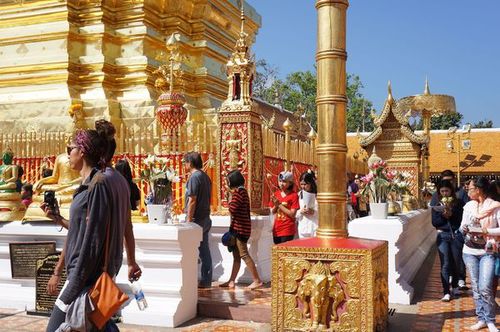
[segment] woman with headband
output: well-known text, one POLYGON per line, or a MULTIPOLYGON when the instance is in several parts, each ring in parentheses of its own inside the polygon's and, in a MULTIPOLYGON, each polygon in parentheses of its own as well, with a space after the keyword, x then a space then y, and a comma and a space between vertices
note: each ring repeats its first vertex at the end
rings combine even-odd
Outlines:
MULTIPOLYGON (((67 280, 57 299, 47 327, 47 332, 52 332, 59 328, 65 321, 69 305, 92 286, 100 276, 104 262, 104 247, 106 239, 106 228, 109 223, 109 255, 107 271, 112 277, 117 274, 122 263, 123 240, 125 224, 120 222, 120 218, 111 217, 117 213, 126 214, 130 212, 129 189, 125 180, 116 182, 111 185, 103 172, 106 166, 105 155, 107 151, 107 133, 94 130, 81 130, 76 133, 75 138, 67 148, 70 167, 79 171, 82 177, 82 184, 75 192, 70 209, 70 221, 66 221, 55 213, 48 211, 47 205, 42 208, 58 223, 69 223, 68 233, 64 250, 64 259, 67 275, 67 280), (114 192, 123 192, 127 195, 114 195, 114 192), (110 197, 117 197, 121 199, 114 200, 110 197)), ((78 317, 84 321, 86 317, 78 317)))

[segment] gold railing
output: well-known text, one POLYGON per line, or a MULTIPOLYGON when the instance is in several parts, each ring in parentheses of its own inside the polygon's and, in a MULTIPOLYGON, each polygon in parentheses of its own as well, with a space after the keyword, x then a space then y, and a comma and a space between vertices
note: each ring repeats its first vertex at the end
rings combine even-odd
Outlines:
MULTIPOLYGON (((153 153, 160 154, 183 153, 190 151, 196 151, 210 153, 216 153, 216 148, 217 136, 216 130, 210 128, 207 122, 199 123, 187 123, 181 126, 177 131, 172 134, 168 134, 156 125, 156 120, 152 124, 148 125, 135 123, 133 126, 128 127, 122 124, 119 128, 117 135, 117 154, 149 154, 153 153)), ((61 131, 57 132, 25 132, 14 134, 4 134, 0 135, 0 151, 4 151, 7 147, 11 148, 16 157, 23 158, 54 156, 64 152, 72 133, 65 132, 61 131)))
MULTIPOLYGON (((217 189, 218 177, 216 165, 219 161, 217 146, 219 132, 206 122, 200 123, 189 122, 180 127, 174 134, 165 133, 154 120, 151 124, 134 123, 130 126, 120 125, 117 134, 117 147, 115 159, 125 158, 129 160, 133 169, 134 177, 137 181, 143 165, 143 159, 149 154, 154 153, 171 159, 173 168, 182 176, 183 170, 180 160, 186 151, 197 151, 201 153, 205 162, 205 169, 214 183, 212 209, 218 207, 217 196, 217 189)), ((11 148, 15 155, 14 163, 23 167, 24 171, 23 181, 34 183, 42 177, 41 170, 45 168, 52 168, 55 157, 64 151, 72 134, 65 132, 25 132, 16 134, 0 135, 0 151, 4 151, 7 147, 11 148)), ((285 161, 285 135, 263 126, 262 131, 263 148, 265 157, 285 161)), ((295 163, 309 165, 313 164, 313 151, 311 142, 290 138, 290 162, 295 163)), ((179 204, 182 204, 184 176, 181 183, 174 185, 174 191, 179 204)), ((146 192, 147 184, 138 181, 142 191, 146 192)))
POLYGON ((155 121, 150 125, 138 124, 128 127, 122 124, 117 134, 117 153, 150 154, 152 153, 161 154, 184 153, 190 151, 194 151, 212 153, 216 153, 217 131, 209 126, 207 121, 202 123, 188 122, 179 127, 179 129, 172 133, 166 133, 155 121))
POLYGON ((71 134, 63 132, 22 132, 24 133, 12 134, 4 134, 0 135, 0 151, 5 151, 7 147, 10 147, 16 156, 25 158, 34 157, 41 157, 45 156, 56 155, 63 152, 67 144, 66 138, 71 134))
MULTIPOLYGON (((286 159, 285 146, 285 134, 277 132, 264 126, 262 127, 262 135, 264 156, 285 160, 286 159)), ((304 141, 292 138, 290 142, 290 161, 307 164, 313 164, 314 157, 312 145, 310 140, 304 141)))

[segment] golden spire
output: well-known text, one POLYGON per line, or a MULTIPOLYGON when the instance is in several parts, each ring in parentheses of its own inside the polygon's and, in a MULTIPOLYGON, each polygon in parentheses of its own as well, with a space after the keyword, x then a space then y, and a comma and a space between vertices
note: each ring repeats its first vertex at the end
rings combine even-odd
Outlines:
POLYGON ((432 94, 430 92, 429 85, 427 77, 426 78, 425 82, 424 95, 428 95, 432 94))
MULTIPOLYGON (((171 34, 166 42, 166 49, 168 53, 167 64, 161 65, 152 73, 159 76, 155 81, 155 87, 162 92, 170 92, 172 95, 175 81, 176 79, 179 85, 182 85, 182 80, 183 72, 181 68, 182 61, 187 58, 181 53, 179 42, 180 40, 180 34, 176 32, 171 34), (169 89, 167 91, 166 87, 167 81, 169 85, 169 89)), ((165 54, 162 51, 156 59, 163 62, 165 54)))
POLYGON ((229 86, 227 102, 235 101, 240 104, 249 105, 251 104, 251 84, 255 71, 255 65, 252 58, 250 56, 249 47, 247 43, 248 34, 244 30, 244 23, 245 19, 244 10, 244 2, 241 0, 240 5, 240 10, 241 24, 239 36, 236 41, 235 48, 226 64, 229 81, 229 86))
POLYGON ((389 79, 388 84, 388 92, 387 101, 392 103, 394 100, 392 94, 392 89, 391 82, 389 79))
POLYGON ((288 117, 283 124, 283 126, 282 124, 284 130, 291 130, 293 126, 292 123, 288 117))
POLYGON ((244 7, 244 0, 241 0, 240 5, 240 18, 241 22, 240 35, 243 35, 244 33, 244 24, 245 20, 244 7))
POLYGON ((311 127, 311 129, 307 136, 309 136, 307 137, 311 140, 315 140, 317 138, 317 134, 314 129, 314 128, 311 127))
POLYGON ((248 49, 247 40, 248 35, 244 30, 245 15, 244 12, 244 0, 241 0, 240 7, 240 17, 241 23, 240 30, 240 34, 239 38, 236 43, 236 52, 244 53, 245 56, 246 54, 248 49))

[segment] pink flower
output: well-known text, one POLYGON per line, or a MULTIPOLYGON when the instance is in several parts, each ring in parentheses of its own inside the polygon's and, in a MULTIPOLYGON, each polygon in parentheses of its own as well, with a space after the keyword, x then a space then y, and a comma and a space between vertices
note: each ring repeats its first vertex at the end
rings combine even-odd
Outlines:
POLYGON ((397 173, 396 171, 389 171, 388 173, 387 171, 386 177, 390 180, 394 179, 396 177, 397 173))
POLYGON ((372 181, 374 177, 373 173, 368 173, 367 175, 361 178, 362 181, 367 184, 371 182, 372 181))

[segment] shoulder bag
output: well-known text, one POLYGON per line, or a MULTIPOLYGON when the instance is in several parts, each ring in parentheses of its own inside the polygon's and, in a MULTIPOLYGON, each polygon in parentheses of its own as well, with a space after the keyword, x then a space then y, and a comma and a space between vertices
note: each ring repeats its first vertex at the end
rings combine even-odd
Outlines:
POLYGON ((109 254, 109 246, 110 226, 111 220, 109 220, 106 230, 105 255, 105 260, 102 273, 94 285, 89 291, 89 296, 95 308, 95 310, 89 314, 89 319, 98 329, 102 329, 115 312, 121 307, 121 305, 127 301, 129 297, 124 293, 120 289, 113 280, 111 276, 107 273, 107 269, 109 254))

